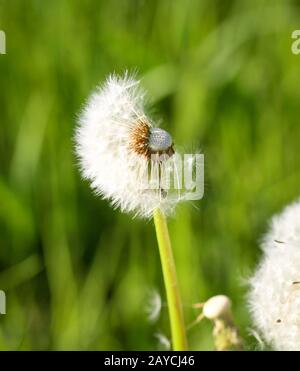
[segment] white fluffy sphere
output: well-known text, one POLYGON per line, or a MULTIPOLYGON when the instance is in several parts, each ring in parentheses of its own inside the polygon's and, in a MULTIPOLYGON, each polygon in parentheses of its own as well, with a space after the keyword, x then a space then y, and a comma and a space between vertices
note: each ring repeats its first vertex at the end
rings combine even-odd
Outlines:
POLYGON ((249 302, 254 321, 256 326, 267 343, 277 350, 300 350, 300 202, 296 202, 286 208, 283 212, 272 219, 269 233, 265 237, 262 246, 264 253, 262 260, 257 270, 250 281, 251 289, 249 296, 249 302))
POLYGON ((145 217, 151 216, 153 210, 159 207, 168 215, 179 201, 183 199, 179 191, 172 194, 162 189, 145 187, 143 176, 147 173, 153 152, 165 153, 170 156, 174 154, 171 136, 162 129, 154 128, 150 119, 144 114, 144 94, 139 87, 139 83, 125 73, 125 77, 110 76, 105 83, 92 94, 79 118, 79 124, 76 131, 76 150, 82 172, 85 178, 89 179, 92 187, 96 193, 111 201, 115 207, 120 207, 122 211, 129 212, 145 217))

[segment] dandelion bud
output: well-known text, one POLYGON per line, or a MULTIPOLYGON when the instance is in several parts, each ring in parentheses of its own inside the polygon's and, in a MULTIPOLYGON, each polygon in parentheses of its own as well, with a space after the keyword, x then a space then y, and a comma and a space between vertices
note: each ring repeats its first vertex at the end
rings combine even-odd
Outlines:
POLYGON ((197 304, 194 305, 195 308, 202 308, 202 312, 197 318, 190 326, 190 327, 199 322, 204 318, 212 320, 214 325, 213 334, 215 349, 219 351, 232 350, 241 350, 243 347, 243 343, 242 339, 239 334, 238 328, 234 324, 231 309, 232 304, 230 298, 224 295, 216 295, 207 300, 205 303, 197 304))
POLYGON ((227 296, 223 295, 217 295, 207 300, 203 306, 203 315, 207 318, 212 320, 221 319, 228 321, 231 321, 232 316, 231 313, 231 301, 227 296))

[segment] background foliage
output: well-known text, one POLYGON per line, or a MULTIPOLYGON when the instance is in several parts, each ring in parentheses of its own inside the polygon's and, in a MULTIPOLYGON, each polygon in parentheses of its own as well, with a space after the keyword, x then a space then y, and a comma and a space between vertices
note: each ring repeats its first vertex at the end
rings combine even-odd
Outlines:
MULTIPOLYGON (((156 288, 165 300, 158 253, 152 221, 132 220, 130 216, 121 214, 92 194, 87 183, 81 180, 73 153, 72 137, 77 115, 90 91, 112 71, 137 70, 143 85, 149 91, 150 105, 154 117, 162 117, 162 126, 171 132, 178 147, 189 152, 199 148, 205 154, 206 178, 205 196, 202 201, 180 206, 175 216, 169 222, 185 309, 187 324, 199 313, 190 305, 220 293, 229 295, 233 301, 235 318, 250 348, 255 346, 247 331, 251 324, 245 298, 245 280, 259 259, 258 242, 265 230, 270 216, 299 196, 300 174, 299 167, 300 57, 291 53, 291 32, 300 28, 299 3, 295 1, 179 0, 42 1, 0 0, 0 28, 7 33, 7 54, 0 56, 0 286, 7 293, 7 314, 0 317, 0 349, 156 349, 160 346, 153 334, 160 332, 170 336, 165 305, 161 317, 155 324, 148 322, 145 310, 149 290, 156 288)), ((207 319, 189 331, 191 349, 212 349, 211 323, 207 319)))

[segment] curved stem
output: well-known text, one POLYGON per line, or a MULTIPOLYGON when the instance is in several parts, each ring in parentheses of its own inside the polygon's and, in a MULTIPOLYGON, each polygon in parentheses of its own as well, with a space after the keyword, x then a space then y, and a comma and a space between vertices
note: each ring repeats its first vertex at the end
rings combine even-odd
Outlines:
POLYGON ((159 249, 164 281, 167 297, 170 324, 171 328, 173 350, 182 351, 188 348, 185 328, 180 294, 177 282, 175 265, 172 250, 166 219, 163 213, 160 209, 155 209, 153 213, 154 220, 159 249))

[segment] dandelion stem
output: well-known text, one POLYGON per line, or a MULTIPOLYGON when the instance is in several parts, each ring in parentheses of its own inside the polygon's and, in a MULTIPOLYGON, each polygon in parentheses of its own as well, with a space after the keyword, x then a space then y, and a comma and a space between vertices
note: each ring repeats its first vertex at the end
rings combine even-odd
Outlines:
POLYGON ((167 224, 166 219, 162 211, 158 208, 154 210, 153 214, 156 231, 162 268, 167 298, 172 338, 172 342, 173 350, 180 351, 188 349, 187 341, 180 294, 177 282, 176 271, 172 250, 167 224))

